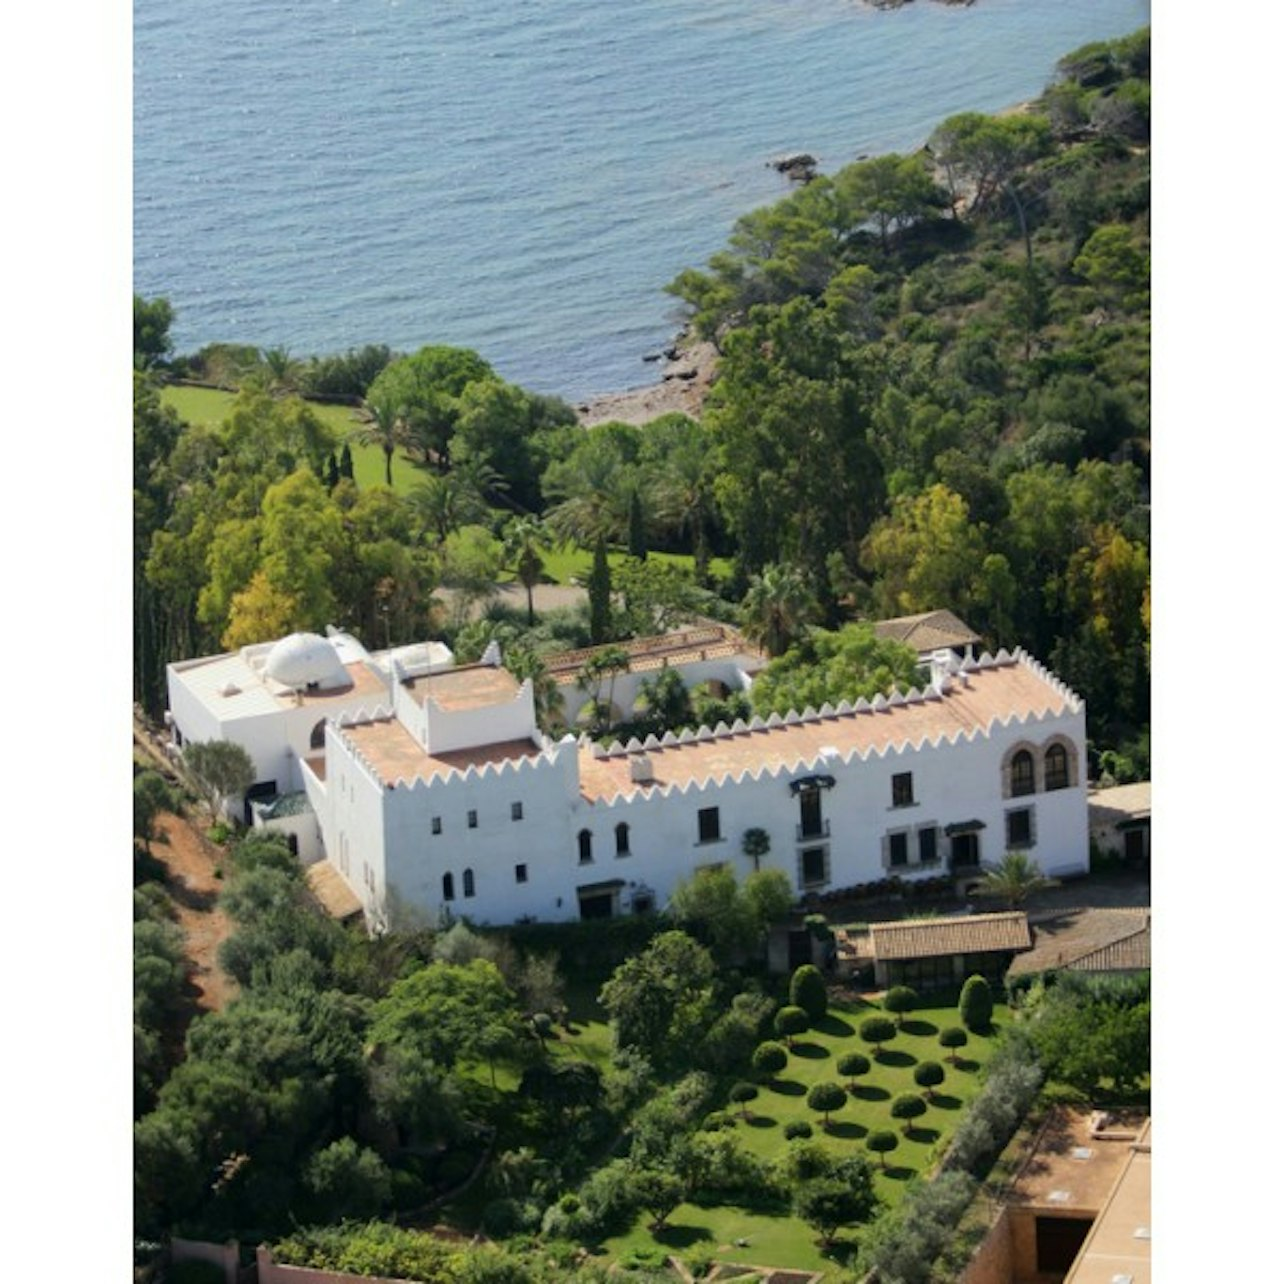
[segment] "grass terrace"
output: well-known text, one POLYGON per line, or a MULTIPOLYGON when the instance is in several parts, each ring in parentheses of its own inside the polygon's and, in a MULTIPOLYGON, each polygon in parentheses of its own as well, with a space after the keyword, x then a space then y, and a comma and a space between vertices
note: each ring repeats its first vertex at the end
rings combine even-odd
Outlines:
MULTIPOLYGON (((890 1207, 900 1202, 910 1180, 928 1171, 951 1139, 965 1108, 980 1091, 980 1069, 989 1061, 1009 1013, 996 1003, 994 1027, 987 1036, 970 1035, 956 1068, 936 1039, 942 1028, 960 1025, 956 1004, 934 997, 906 1017, 902 1027, 876 1058, 857 1033, 863 1020, 884 1010, 873 1002, 834 1003, 816 1028, 795 1037, 787 1066, 775 1079, 759 1080, 759 1097, 747 1104, 749 1118, 742 1118, 739 1107, 728 1101, 723 1108, 733 1120, 731 1131, 747 1150, 773 1161, 792 1144, 783 1134, 789 1122, 805 1120, 813 1126, 813 1138, 840 1155, 862 1154, 871 1161, 877 1195, 890 1207), (821 1125, 821 1116, 806 1105, 808 1090, 821 1081, 845 1082, 837 1070, 837 1060, 851 1051, 864 1053, 873 1064, 869 1073, 857 1080, 844 1105, 831 1115, 828 1133, 821 1125), (924 1094, 912 1077, 920 1061, 938 1061, 945 1069, 945 1081, 934 1090, 934 1098, 906 1134, 902 1121, 891 1118, 891 1102, 902 1093, 924 1094), (865 1150, 864 1137, 878 1129, 891 1129, 899 1138, 898 1148, 886 1156, 887 1168, 865 1150)), ((708 1207, 684 1202, 669 1218, 666 1228, 655 1234, 648 1229, 649 1215, 642 1214, 628 1234, 607 1241, 606 1248, 613 1258, 633 1250, 660 1247, 676 1253, 706 1252, 723 1261, 820 1270, 834 1265, 820 1254, 815 1233, 806 1224, 791 1216, 724 1205, 708 1207)), ((854 1246, 856 1233, 847 1230, 838 1236, 838 1255, 854 1246)))

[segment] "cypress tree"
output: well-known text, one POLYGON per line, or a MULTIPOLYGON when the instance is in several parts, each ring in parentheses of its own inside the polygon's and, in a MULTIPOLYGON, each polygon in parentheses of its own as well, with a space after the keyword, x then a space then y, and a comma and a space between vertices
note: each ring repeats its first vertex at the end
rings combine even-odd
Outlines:
POLYGON ((608 640, 610 617, 611 578, 604 539, 599 535, 594 552, 593 565, 588 584, 590 637, 594 646, 608 640))
POLYGON ((340 472, 339 465, 333 452, 331 452, 327 460, 325 482, 328 490, 333 491, 337 484, 340 478, 340 472))
POLYGON ((353 460, 350 445, 345 442, 341 454, 339 461, 339 472, 341 476, 351 480, 355 480, 353 460))
POLYGON ((639 492, 635 489, 631 493, 628 520, 628 551, 630 556, 642 560, 647 559, 647 547, 643 511, 639 492))

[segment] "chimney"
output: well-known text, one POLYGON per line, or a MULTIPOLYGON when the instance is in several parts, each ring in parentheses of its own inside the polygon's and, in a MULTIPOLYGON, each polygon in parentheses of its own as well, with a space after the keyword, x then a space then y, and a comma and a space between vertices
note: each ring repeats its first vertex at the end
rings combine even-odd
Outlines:
POLYGON ((958 659, 950 649, 938 649, 931 653, 930 671, 932 687, 940 694, 945 694, 950 690, 952 683, 952 676, 958 669, 958 659))
POLYGON ((652 783, 654 779, 653 765, 650 756, 643 754, 630 757, 630 780, 635 783, 652 783))

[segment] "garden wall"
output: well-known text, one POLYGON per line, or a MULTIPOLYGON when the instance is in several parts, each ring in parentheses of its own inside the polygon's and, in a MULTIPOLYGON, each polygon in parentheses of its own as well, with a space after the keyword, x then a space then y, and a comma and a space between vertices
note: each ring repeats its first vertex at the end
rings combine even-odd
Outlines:
POLYGON ((958 1284, 1008 1284, 1013 1278, 1012 1228, 1009 1210, 1004 1208, 973 1256, 966 1269, 959 1278, 958 1284))
POLYGON ((270 1248, 261 1244, 256 1251, 258 1284, 405 1284, 404 1281, 391 1280, 386 1277, 376 1277, 279 1264, 274 1261, 270 1248))
POLYGON ((212 1263, 224 1271, 225 1284, 238 1284, 239 1270, 239 1245, 235 1240, 224 1244, 188 1240, 176 1237, 170 1241, 170 1258, 172 1262, 200 1261, 212 1263))

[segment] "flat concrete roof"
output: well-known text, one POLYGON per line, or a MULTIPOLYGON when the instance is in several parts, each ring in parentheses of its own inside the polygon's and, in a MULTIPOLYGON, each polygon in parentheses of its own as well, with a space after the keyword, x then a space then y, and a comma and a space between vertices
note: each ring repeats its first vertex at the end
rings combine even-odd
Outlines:
POLYGON ((429 697, 442 709, 456 711, 479 708, 511 701, 518 693, 520 685, 516 678, 504 668, 491 665, 472 665, 409 679, 403 685, 415 701, 422 706, 429 697))
POLYGON ((349 725, 341 728, 340 734, 347 738, 377 774, 381 783, 392 786, 399 778, 408 784, 417 779, 428 781, 454 770, 464 771, 469 767, 521 758, 534 758, 542 752, 542 748, 530 739, 511 740, 429 755, 396 718, 349 725))
POLYGON ((1151 1123, 1148 1119, 1136 1142, 1131 1144, 1121 1170, 1103 1208, 1065 1279, 1065 1284, 1112 1284, 1121 1277, 1129 1279, 1131 1284, 1152 1284, 1151 1249, 1151 1123))

